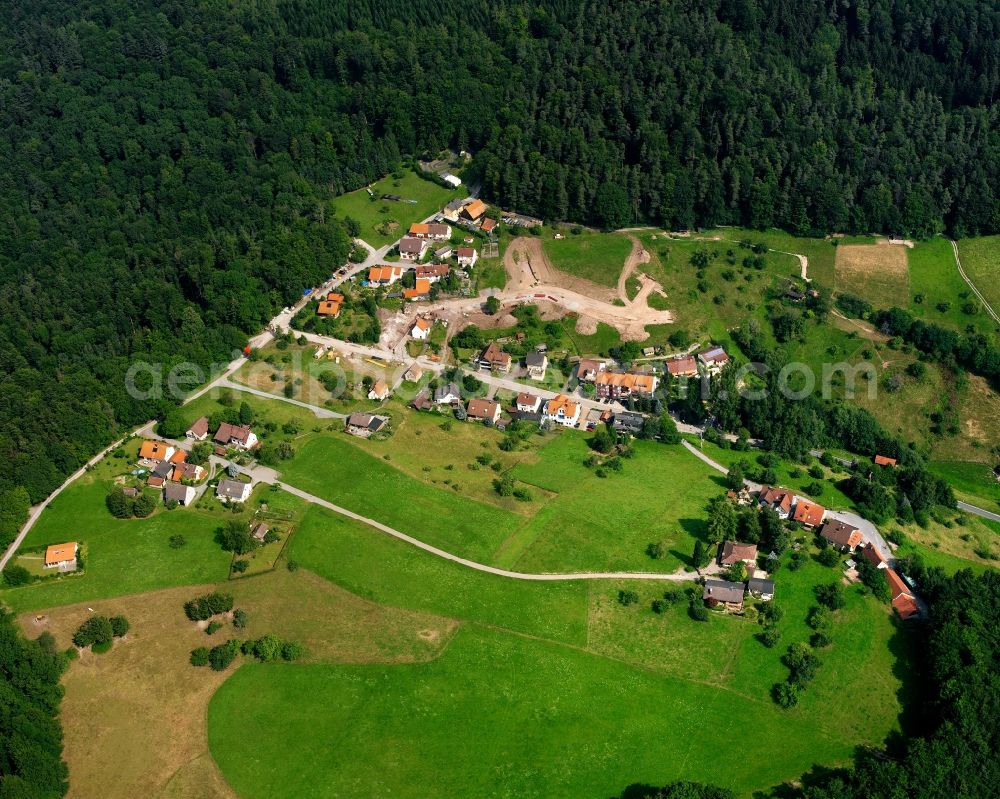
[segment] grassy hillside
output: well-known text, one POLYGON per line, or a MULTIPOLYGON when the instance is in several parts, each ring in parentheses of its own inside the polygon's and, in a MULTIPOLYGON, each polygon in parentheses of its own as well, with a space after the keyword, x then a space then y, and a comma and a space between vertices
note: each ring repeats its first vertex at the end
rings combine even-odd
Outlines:
POLYGON ((647 608, 663 586, 637 585, 641 604, 626 609, 613 600, 619 585, 534 585, 501 580, 440 561, 392 539, 315 510, 294 541, 292 555, 299 563, 346 587, 365 586, 367 596, 404 608, 429 610, 467 622, 442 655, 433 662, 400 667, 316 666, 242 667, 214 697, 209 710, 209 741, 217 763, 243 798, 359 794, 370 796, 549 796, 610 795, 637 779, 654 783, 685 777, 730 786, 743 796, 797 774, 814 761, 831 765, 848 759, 856 743, 878 741, 894 726, 901 684, 891 665, 906 643, 893 629, 885 607, 852 591, 833 628, 834 647, 823 651, 820 675, 793 711, 780 711, 769 698, 770 684, 785 677, 779 658, 785 644, 809 635, 804 620, 814 584, 835 578, 836 573, 811 562, 796 572, 781 572, 779 600, 786 610, 783 645, 768 651, 753 637, 758 627, 735 618, 712 618, 707 625, 689 620, 683 603, 659 617, 647 608), (737 706, 741 718, 753 718, 754 736, 740 737, 740 759, 719 759, 712 721, 729 718, 737 706), (854 691, 867 695, 865 715, 841 699, 854 691), (531 761, 531 770, 514 766, 531 761))
POLYGON ((574 276, 587 279, 599 284, 612 287, 616 285, 627 257, 631 250, 631 242, 624 236, 586 231, 579 234, 572 234, 565 230, 561 231, 564 238, 555 239, 551 230, 547 228, 541 240, 545 254, 556 268, 574 276))
POLYGON ((360 237, 376 249, 396 240, 406 233, 411 223, 420 221, 438 211, 453 198, 467 196, 467 190, 463 187, 456 190, 449 190, 422 178, 410 170, 401 170, 370 185, 374 198, 363 188, 338 196, 331 203, 339 219, 351 218, 360 223, 360 237), (398 195, 404 202, 381 199, 383 194, 398 195))
POLYGON ((986 236, 978 238, 963 239, 958 242, 960 256, 966 273, 996 312, 1000 314, 1000 236, 986 236))

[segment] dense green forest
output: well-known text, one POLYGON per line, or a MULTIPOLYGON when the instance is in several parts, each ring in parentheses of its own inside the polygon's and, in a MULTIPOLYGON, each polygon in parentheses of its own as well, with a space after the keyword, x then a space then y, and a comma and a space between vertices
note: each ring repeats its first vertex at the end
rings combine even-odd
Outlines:
POLYGON ((0 610, 0 797, 7 799, 55 799, 64 795, 67 787, 67 766, 61 761, 62 733, 57 718, 63 691, 59 681, 66 664, 65 656, 55 651, 53 637, 46 632, 36 641, 26 641, 19 635, 12 617, 0 610))
POLYGON ((702 3, 470 0, 455 10, 431 0, 301 0, 238 4, 101 0, 11 0, 0 22, 0 239, 0 490, 21 484, 35 502, 116 433, 165 410, 161 402, 131 399, 121 387, 131 359, 207 364, 225 359, 278 308, 343 260, 349 244, 343 220, 334 219, 329 199, 388 172, 404 157, 450 145, 475 152, 470 177, 489 199, 552 219, 570 219, 610 226, 650 220, 672 227, 728 223, 785 226, 800 232, 830 229, 973 233, 1000 230, 996 94, 1000 73, 1000 11, 986 3, 873 0, 839 3, 733 0, 702 3))

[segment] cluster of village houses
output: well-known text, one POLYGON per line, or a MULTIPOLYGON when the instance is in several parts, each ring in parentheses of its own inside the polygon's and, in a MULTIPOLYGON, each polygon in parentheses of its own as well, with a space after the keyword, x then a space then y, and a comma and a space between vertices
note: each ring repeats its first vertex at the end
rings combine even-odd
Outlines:
MULTIPOLYGON (((891 605, 903 620, 919 615, 919 606, 913 591, 906 581, 891 565, 872 541, 865 542, 863 534, 856 526, 830 515, 825 508, 787 489, 764 485, 754 497, 745 489, 739 493, 730 491, 729 498, 740 504, 756 503, 774 510, 781 519, 797 523, 807 530, 814 530, 834 548, 845 554, 854 555, 858 553, 876 568, 884 570, 891 592, 891 605)), ((725 541, 720 545, 718 561, 721 566, 731 568, 742 562, 746 565, 748 577, 747 582, 736 582, 715 578, 706 578, 702 597, 708 606, 738 612, 742 611, 747 595, 766 601, 773 599, 775 589, 774 582, 767 578, 767 573, 758 568, 758 553, 756 545, 725 541)), ((849 573, 853 572, 856 564, 852 558, 844 563, 849 573)), ((894 463, 891 459, 883 458, 886 463, 894 463)))
MULTIPOLYGON (((162 491, 163 502, 185 506, 190 505, 197 497, 196 485, 206 477, 207 473, 203 466, 187 462, 188 452, 165 441, 157 440, 146 440, 141 444, 139 452, 139 471, 148 475, 145 485, 162 491)), ((250 427, 222 422, 211 437, 215 454, 224 457, 232 451, 245 452, 255 449, 259 440, 250 427)), ((216 496, 223 502, 244 502, 249 498, 251 487, 249 482, 233 479, 236 475, 230 474, 230 478, 221 478, 216 489, 216 496)), ((209 420, 204 416, 193 423, 186 433, 187 438, 193 441, 207 441, 210 437, 209 420)), ((127 496, 138 496, 139 488, 127 486, 124 490, 127 496)))
MULTIPOLYGON (((187 462, 188 451, 162 440, 146 440, 141 443, 138 455, 138 467, 132 474, 136 476, 147 475, 146 486, 162 491, 163 503, 189 506, 197 497, 196 486, 208 475, 203 466, 187 462)), ((232 449, 247 451, 252 449, 259 443, 251 428, 222 422, 212 438, 216 446, 215 453, 224 456, 232 449)), ((44 567, 69 572, 76 570, 79 545, 76 541, 47 546, 44 558, 44 567)), ((222 501, 244 502, 249 498, 251 485, 234 479, 221 479, 215 492, 222 501)), ((195 441, 203 441, 209 439, 209 419, 201 416, 186 432, 187 437, 195 441)), ((140 487, 126 486, 122 490, 127 498, 139 497, 140 487)))
MULTIPOLYGON (((585 416, 581 403, 562 393, 553 398, 546 400, 528 391, 518 393, 511 414, 517 419, 561 426, 593 428, 597 423, 611 420, 619 432, 635 433, 642 428, 644 418, 641 414, 626 411, 615 414, 593 410, 585 416)), ((615 370, 613 362, 603 359, 582 359, 576 366, 575 375, 580 386, 593 385, 596 398, 610 402, 653 397, 661 379, 651 372, 615 370)), ((677 377, 694 377, 704 372, 715 375, 730 359, 721 347, 713 347, 695 356, 686 356, 666 361, 666 372, 677 377)), ((505 375, 511 372, 514 361, 498 342, 490 342, 472 361, 477 369, 495 374, 505 375)), ((417 410, 428 410, 436 406, 454 406, 461 402, 461 391, 453 384, 437 388, 433 393, 426 389, 420 392, 411 404, 417 410)), ((498 424, 504 408, 494 400, 472 399, 465 406, 467 420, 498 424)), ((535 381, 544 381, 549 364, 544 344, 524 357, 524 378, 535 381)), ((417 318, 412 331, 415 338, 425 338, 432 324, 429 320, 417 318)), ((419 381, 420 369, 415 363, 403 378, 415 382, 419 381)), ((373 389, 368 398, 385 399, 373 389)))
MULTIPOLYGON (((450 260, 454 259, 460 269, 472 269, 480 258, 472 237, 465 237, 464 246, 455 247, 450 243, 453 233, 451 222, 470 231, 480 231, 490 236, 494 235, 497 221, 486 216, 489 207, 479 199, 468 198, 450 202, 439 216, 439 221, 413 223, 398 243, 397 248, 401 264, 386 264, 370 267, 363 284, 372 287, 389 287, 402 280, 405 274, 412 269, 415 273, 414 286, 402 289, 401 295, 405 300, 418 301, 429 299, 432 284, 448 277, 451 271, 450 260), (432 261, 422 264, 430 255, 432 261)), ((340 293, 332 292, 319 300, 316 312, 320 316, 337 319, 342 309, 344 298, 340 293)))

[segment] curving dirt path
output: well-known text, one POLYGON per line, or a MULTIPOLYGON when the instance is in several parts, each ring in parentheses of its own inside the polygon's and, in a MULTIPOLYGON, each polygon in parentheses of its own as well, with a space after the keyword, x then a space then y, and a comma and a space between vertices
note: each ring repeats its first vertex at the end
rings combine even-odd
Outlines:
POLYGON ((538 581, 542 582, 586 580, 622 580, 693 581, 698 578, 696 573, 682 572, 665 573, 601 572, 556 573, 523 573, 490 566, 458 556, 417 539, 372 519, 353 512, 295 487, 279 481, 274 482, 278 487, 308 502, 355 520, 414 546, 436 556, 482 572, 504 577, 526 581, 538 581))
POLYGON ((504 256, 504 264, 508 279, 505 294, 508 290, 519 291, 541 285, 561 288, 604 302, 612 303, 620 295, 615 290, 586 279, 573 276, 554 267, 545 252, 539 239, 532 237, 518 237, 508 247, 504 256))
POLYGON ((638 266, 649 261, 650 257, 636 238, 632 238, 633 248, 622 270, 616 289, 611 289, 581 278, 576 278, 555 268, 545 254, 540 241, 534 238, 522 237, 511 243, 505 254, 504 263, 508 279, 504 291, 494 293, 502 302, 550 301, 578 314, 577 331, 583 334, 596 333, 598 323, 603 322, 617 329, 624 340, 642 341, 649 337, 645 326, 673 323, 673 312, 655 310, 648 306, 647 299, 654 290, 662 293, 662 287, 645 274, 639 274, 641 290, 634 300, 628 300, 625 283, 638 266))
POLYGON ((993 318, 995 322, 1000 323, 1000 314, 997 313, 968 276, 963 267, 960 259, 959 252, 956 241, 950 239, 957 268, 962 278, 982 303, 984 308, 989 315, 993 318))
MULTIPOLYGON (((808 276, 808 257, 804 254, 780 250, 768 247, 768 251, 793 256, 799 261, 802 279, 807 282, 812 281, 808 276)), ((731 243, 739 243, 737 240, 725 238, 719 235, 707 237, 695 236, 691 236, 690 233, 668 233, 667 235, 672 237, 683 238, 699 241, 723 241, 731 243)))

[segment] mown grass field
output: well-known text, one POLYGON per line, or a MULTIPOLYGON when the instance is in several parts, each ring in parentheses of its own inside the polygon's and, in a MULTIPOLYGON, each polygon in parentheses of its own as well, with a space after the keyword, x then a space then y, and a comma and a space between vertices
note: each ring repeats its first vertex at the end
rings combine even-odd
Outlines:
POLYGON ((243 798, 295 796, 546 796, 613 795, 632 782, 660 783, 683 777, 726 785, 743 795, 793 777, 817 762, 831 765, 848 760, 855 744, 880 741, 895 725, 903 674, 893 664, 905 646, 884 607, 850 589, 847 607, 836 615, 832 648, 823 651, 820 675, 793 711, 780 711, 767 695, 772 683, 786 676, 779 657, 788 643, 808 636, 804 615, 813 602, 812 585, 836 579, 839 572, 811 562, 797 572, 779 572, 779 602, 786 608, 781 646, 768 651, 754 637, 759 627, 732 617, 712 617, 707 625, 689 620, 683 602, 660 617, 649 610, 649 601, 669 585, 636 584, 642 602, 626 609, 613 599, 623 584, 521 584, 468 570, 316 509, 293 542, 294 559, 344 587, 365 586, 369 598, 456 618, 464 625, 439 658, 412 666, 252 666, 241 669, 213 698, 208 716, 211 750, 227 778, 243 798), (718 759, 719 740, 704 734, 709 719, 728 717, 735 709, 753 720, 755 735, 741 739, 740 759, 718 759), (856 693, 866 694, 866 713, 843 699, 856 693), (247 737, 262 743, 248 750, 247 737))
POLYGON ((363 452, 337 436, 324 436, 308 441, 292 461, 283 466, 282 477, 290 484, 415 536, 426 542, 473 559, 488 560, 500 545, 523 521, 523 517, 509 510, 462 496, 452 488, 435 486, 415 478, 392 466, 390 462, 363 452))
MULTIPOLYGON (((909 252, 909 267, 911 295, 909 309, 911 313, 929 322, 933 322, 963 332, 971 325, 978 331, 991 336, 996 335, 996 325, 981 307, 978 313, 969 315, 962 310, 964 305, 971 300, 981 305, 959 273, 956 265, 951 242, 943 237, 937 237, 926 241, 917 242, 915 247, 909 252), (922 301, 917 303, 917 298, 922 296, 922 301)), ((995 271, 992 280, 984 274, 980 282, 994 283, 1000 276, 1000 271, 995 271)), ((959 247, 967 273, 972 277, 966 260, 963 241, 959 247)), ((979 259, 972 255, 973 262, 979 264, 979 259)), ((979 254, 977 246, 972 252, 979 254)))
POLYGON ((721 492, 721 476, 679 447, 643 441, 634 442, 635 457, 624 461, 623 471, 601 479, 582 465, 590 453, 583 434, 561 434, 541 451, 537 462, 517 467, 517 479, 557 493, 497 554, 497 563, 524 571, 560 571, 577 570, 674 571, 689 564, 695 540, 705 534, 705 509, 709 498, 721 492), (663 541, 669 553, 663 559, 651 560, 645 553, 647 545, 663 541))
POLYGON ((877 308, 904 307, 909 303, 909 286, 908 249, 902 245, 891 245, 887 243, 863 244, 839 243, 835 263, 835 288, 838 293, 847 293, 867 299, 877 308))
POLYGON ((996 512, 1000 506, 1000 484, 992 467, 989 463, 954 461, 932 461, 929 465, 929 469, 950 483, 960 499, 996 512))
POLYGON ((386 441, 366 441, 326 434, 307 441, 293 460, 283 467, 283 480, 454 553, 484 562, 525 571, 671 571, 688 564, 695 539, 703 534, 704 509, 710 497, 721 491, 721 477, 680 448, 636 441, 634 458, 625 460, 622 472, 602 478, 583 464, 590 454, 584 434, 572 432, 530 438, 512 453, 499 451, 500 434, 472 424, 453 422, 449 431, 441 430, 441 417, 398 410, 396 432, 386 441), (529 489, 530 501, 499 497, 492 486, 500 473, 509 471, 529 489), (666 542, 669 555, 655 562, 644 553, 648 543, 666 542), (498 470, 477 463, 480 456, 500 466, 498 470))
POLYGON ((995 311, 1000 314, 1000 236, 987 236, 973 239, 963 239, 958 242, 959 251, 964 270, 995 311))
POLYGON ((399 178, 391 174, 370 186, 375 195, 374 200, 364 188, 337 197, 332 203, 339 218, 349 217, 359 221, 361 229, 360 237, 372 246, 378 248, 396 240, 406 233, 411 223, 424 219, 442 208, 452 199, 466 196, 467 192, 463 187, 451 191, 420 177, 412 171, 406 169, 399 178), (383 194, 395 194, 406 200, 416 200, 415 204, 380 199, 383 194))
POLYGON ((34 638, 45 630, 54 634, 59 648, 68 646, 73 632, 90 612, 125 615, 131 622, 130 632, 107 653, 99 656, 86 652, 72 664, 63 681, 66 692, 60 716, 65 738, 65 758, 70 768, 71 796, 122 799, 158 796, 167 799, 236 799, 208 751, 206 709, 211 695, 233 671, 219 673, 190 666, 187 659, 192 648, 220 643, 230 638, 258 637, 268 632, 306 645, 306 662, 379 663, 415 662, 435 656, 454 633, 454 624, 446 619, 369 603, 308 572, 283 570, 217 587, 234 595, 235 604, 249 613, 249 625, 237 631, 228 621, 211 637, 183 616, 183 602, 216 586, 191 586, 63 607, 48 612, 40 624, 31 613, 19 619, 27 635, 34 638))
POLYGON ((541 238, 542 248, 554 267, 571 275, 589 280, 600 285, 612 287, 616 285, 632 246, 630 241, 625 236, 586 230, 576 236, 562 229, 563 239, 555 239, 553 229, 546 228, 541 238))
POLYGON ((22 587, 0 590, 0 600, 17 611, 45 608, 88 600, 153 590, 169 586, 217 581, 227 578, 231 557, 214 542, 215 531, 223 522, 222 512, 213 510, 214 500, 204 497, 195 507, 170 510, 161 507, 146 519, 116 520, 106 508, 105 499, 115 475, 128 470, 132 461, 112 459, 106 460, 59 495, 43 513, 24 541, 24 547, 31 547, 76 540, 86 544, 87 554, 84 574, 45 580, 22 587), (179 549, 170 548, 169 539, 174 535, 183 535, 188 543, 179 549))

